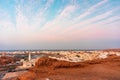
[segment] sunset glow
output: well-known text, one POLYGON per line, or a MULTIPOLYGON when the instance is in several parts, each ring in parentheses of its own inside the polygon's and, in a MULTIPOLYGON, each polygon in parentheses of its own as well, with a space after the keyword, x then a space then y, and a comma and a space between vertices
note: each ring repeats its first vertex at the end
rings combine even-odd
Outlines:
POLYGON ((0 0, 0 49, 52 49, 94 49, 115 48, 119 48, 120 46, 120 0, 9 0, 3 1, 5 0, 0 0))

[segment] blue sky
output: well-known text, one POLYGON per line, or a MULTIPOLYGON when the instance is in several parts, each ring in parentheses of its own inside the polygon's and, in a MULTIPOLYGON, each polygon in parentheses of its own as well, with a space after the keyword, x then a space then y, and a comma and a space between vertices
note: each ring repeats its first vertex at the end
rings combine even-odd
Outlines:
POLYGON ((120 18, 120 0, 0 0, 0 49, 95 49, 114 48, 120 48, 120 18))

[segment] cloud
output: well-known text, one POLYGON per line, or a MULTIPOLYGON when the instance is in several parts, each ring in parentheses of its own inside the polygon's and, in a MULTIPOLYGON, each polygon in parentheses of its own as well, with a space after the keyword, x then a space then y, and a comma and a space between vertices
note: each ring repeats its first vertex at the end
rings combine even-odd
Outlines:
POLYGON ((47 23, 43 28, 44 31, 51 31, 47 33, 53 32, 52 33, 56 32, 55 33, 60 31, 63 30, 62 32, 66 31, 71 29, 71 30, 75 28, 77 27, 75 26, 80 26, 81 24, 81 27, 83 23, 84 24, 92 22, 93 21, 91 20, 96 21, 98 17, 98 20, 103 18, 104 17, 110 16, 109 15, 113 12, 111 11, 107 12, 103 15, 98 16, 93 19, 91 19, 88 21, 89 20, 81 22, 78 20, 81 19, 86 16, 87 16, 95 11, 97 7, 99 7, 107 2, 108 2, 108 0, 104 0, 100 2, 91 7, 84 13, 79 16, 78 16, 74 18, 73 16, 73 20, 69 19, 68 16, 69 18, 71 14, 77 10, 77 6, 71 5, 68 6, 64 8, 62 12, 52 21, 47 23))
MULTIPOLYGON (((46 23, 44 27, 43 26, 42 31, 46 31, 44 32, 48 31, 52 32, 52 33, 56 32, 57 29, 57 32, 60 28, 64 28, 64 24, 68 21, 67 17, 68 19, 75 10, 76 12, 77 7, 73 5, 69 5, 65 7, 60 13, 60 14, 57 15, 55 19, 54 17, 54 20, 51 21, 46 23)), ((48 33, 49 33, 50 32, 48 32, 48 33)))
POLYGON ((18 30, 18 31, 22 32, 23 31, 27 31, 25 30, 29 29, 29 25, 27 17, 26 17, 20 9, 19 7, 17 8, 16 9, 16 26, 18 30))
POLYGON ((10 31, 14 32, 15 28, 14 30, 14 25, 12 21, 11 20, 9 13, 8 13, 4 10, 0 8, 0 32, 1 34, 0 35, 9 34, 9 32, 12 32, 10 31))
POLYGON ((70 16, 70 13, 74 12, 76 9, 77 8, 73 5, 70 5, 65 8, 64 9, 60 14, 58 17, 58 18, 62 18, 65 17, 70 16))
POLYGON ((44 10, 47 10, 51 5, 52 4, 54 3, 54 0, 48 0, 45 6, 44 10))
POLYGON ((40 4, 41 2, 39 1, 36 3, 37 2, 32 0, 26 4, 25 5, 23 8, 24 3, 22 1, 20 2, 15 2, 18 4, 15 6, 16 10, 16 21, 17 35, 22 38, 23 35, 26 35, 26 37, 29 36, 31 36, 32 39, 32 37, 34 38, 33 36, 40 34, 36 32, 39 27, 44 23, 46 19, 45 16, 43 16, 46 12, 49 7, 54 3, 54 0, 49 0, 45 3, 44 7, 36 9, 36 12, 32 10, 35 6, 40 4))
MULTIPOLYGON (((111 17, 113 12, 117 10, 115 9, 117 8, 113 9, 101 14, 93 17, 92 18, 81 21, 77 22, 78 23, 73 24, 70 26, 68 27, 70 28, 64 29, 63 34, 66 30, 66 32, 79 29, 82 28, 87 27, 87 25, 94 24, 96 24, 98 22, 102 22, 102 19, 103 20, 107 18, 110 18, 111 17), (100 21, 100 20, 101 20, 101 21, 100 21)), ((108 22, 110 21, 105 20, 108 22)))
POLYGON ((99 2, 91 7, 86 11, 84 11, 86 12, 77 17, 76 21, 85 17, 91 14, 99 7, 109 1, 107 0, 103 0, 99 2))
MULTIPOLYGON (((3 34, 0 34, 2 37, 1 43, 2 41, 4 44, 13 45, 18 45, 25 44, 23 45, 31 44, 35 42, 36 43, 42 41, 43 41, 48 38, 43 37, 45 39, 41 39, 42 37, 43 35, 36 31, 37 28, 40 27, 41 24, 45 21, 45 17, 43 16, 49 7, 53 4, 54 0, 48 0, 46 4, 45 4, 43 8, 40 9, 40 8, 37 9, 37 13, 34 13, 31 8, 34 8, 35 5, 40 3, 41 2, 37 3, 35 2, 34 4, 34 1, 32 5, 31 3, 32 1, 23 6, 24 2, 20 1, 16 2, 17 5, 15 5, 15 11, 16 15, 14 15, 15 17, 15 23, 11 22, 11 19, 7 18, 5 19, 7 20, 2 20, 1 19, 2 23, 0 23, 1 26, 1 24, 5 26, 7 26, 3 29, 3 33, 1 31, 0 33, 1 33, 3 34), (6 33, 7 31, 7 35, 6 33)), ((7 14, 8 16, 10 15, 8 14, 7 14)))
POLYGON ((78 40, 83 39, 88 40, 92 39, 90 40, 94 39, 93 40, 95 39, 96 40, 106 39, 104 40, 119 39, 120 34, 119 31, 119 26, 117 25, 120 25, 119 21, 120 23, 120 17, 118 16, 112 16, 114 17, 110 17, 97 23, 89 24, 91 25, 86 25, 86 26, 79 29, 74 29, 73 31, 69 32, 68 31, 69 35, 73 35, 68 37, 71 39, 72 37, 74 40, 78 40))

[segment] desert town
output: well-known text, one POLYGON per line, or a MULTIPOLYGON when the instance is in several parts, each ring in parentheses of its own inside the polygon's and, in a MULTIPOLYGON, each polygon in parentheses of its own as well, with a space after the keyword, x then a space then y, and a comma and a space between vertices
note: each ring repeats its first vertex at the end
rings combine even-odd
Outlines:
MULTIPOLYGON (((111 51, 95 50, 75 51, 70 50, 72 51, 20 51, 8 52, 10 51, 6 52, 0 52, 0 58, 4 57, 13 58, 17 60, 7 63, 7 62, 3 65, 1 61, 0 66, 0 79, 5 80, 7 80, 8 78, 8 80, 14 77, 16 77, 21 74, 25 72, 30 68, 35 66, 35 64, 38 60, 39 59, 43 57, 47 57, 53 59, 59 60, 60 61, 75 62, 81 62, 93 60, 100 59, 104 59, 111 55, 113 55, 120 56, 120 51, 111 51)), ((5 58, 4 61, 5 63, 5 58)))

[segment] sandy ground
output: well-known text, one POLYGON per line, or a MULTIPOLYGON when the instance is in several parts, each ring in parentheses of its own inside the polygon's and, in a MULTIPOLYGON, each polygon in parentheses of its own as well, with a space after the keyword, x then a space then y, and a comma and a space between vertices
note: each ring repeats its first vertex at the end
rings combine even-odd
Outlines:
POLYGON ((120 80, 120 57, 119 57, 114 56, 110 57, 106 59, 99 60, 95 60, 83 62, 73 63, 62 61, 58 61, 50 59, 44 58, 38 60, 38 62, 37 62, 35 67, 31 69, 26 73, 21 76, 19 76, 17 80, 120 80))
POLYGON ((2 80, 11 80, 11 79, 20 75, 26 72, 27 71, 20 71, 16 72, 9 72, 4 75, 1 79, 2 80))

